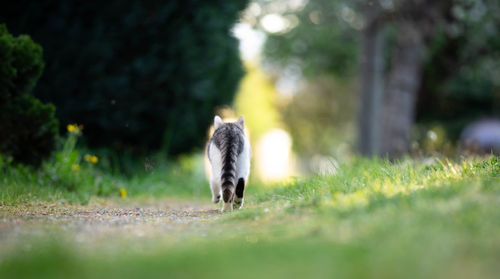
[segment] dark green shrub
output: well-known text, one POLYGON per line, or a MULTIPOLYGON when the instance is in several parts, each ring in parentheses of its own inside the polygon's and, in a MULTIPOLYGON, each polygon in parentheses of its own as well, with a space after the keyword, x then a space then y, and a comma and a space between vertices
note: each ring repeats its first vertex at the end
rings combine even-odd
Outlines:
POLYGON ((1 23, 0 31, 0 152, 13 158, 17 162, 37 165, 48 156, 54 147, 57 135, 58 122, 55 118, 55 107, 50 104, 44 104, 30 94, 31 90, 42 73, 44 65, 42 58, 42 48, 25 35, 14 37, 9 34, 5 25, 1 23))
POLYGON ((34 1, 22 0, 3 4, 0 13, 0 21, 4 19, 15 32, 28 32, 44 47, 47 64, 44 74, 35 91, 35 95, 56 105, 58 118, 64 123, 74 123, 83 124, 85 128, 84 137, 90 147, 102 146, 142 153, 163 147, 171 154, 178 154, 203 145, 207 128, 212 120, 215 107, 231 103, 243 72, 238 53, 237 40, 230 35, 230 29, 248 0, 224 1, 177 0, 167 1, 82 1, 78 2, 62 0, 34 1))

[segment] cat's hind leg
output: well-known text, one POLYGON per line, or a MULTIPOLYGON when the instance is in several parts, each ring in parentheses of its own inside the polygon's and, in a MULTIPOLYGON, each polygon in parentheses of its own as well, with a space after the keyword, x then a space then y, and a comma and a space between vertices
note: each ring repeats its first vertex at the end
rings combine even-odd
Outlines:
POLYGON ((244 200, 245 180, 244 178, 239 178, 236 185, 234 198, 233 200, 234 208, 239 209, 243 207, 244 200))
POLYGON ((221 191, 220 182, 214 180, 210 180, 210 185, 212 193, 212 202, 216 204, 219 203, 219 202, 221 198, 221 191))
POLYGON ((233 201, 234 193, 233 188, 234 190, 234 185, 223 185, 222 189, 223 203, 222 212, 231 211, 232 211, 233 207, 233 201))

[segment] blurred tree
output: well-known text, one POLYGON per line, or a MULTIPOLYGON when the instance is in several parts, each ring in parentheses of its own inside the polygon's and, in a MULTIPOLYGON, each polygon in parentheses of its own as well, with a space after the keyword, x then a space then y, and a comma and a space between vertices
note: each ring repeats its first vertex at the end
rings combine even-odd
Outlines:
MULTIPOLYGON (((420 121, 443 122, 450 118, 463 120, 453 127, 452 138, 457 138, 460 131, 472 115, 478 116, 478 110, 485 115, 494 115, 493 86, 495 78, 485 71, 471 79, 471 74, 465 77, 464 72, 481 72, 479 63, 470 63, 480 60, 498 65, 498 31, 491 27, 500 23, 498 15, 498 2, 458 0, 454 1, 422 1, 403 0, 399 1, 370 1, 364 2, 366 25, 364 35, 365 41, 370 40, 368 31, 372 28, 391 28, 395 38, 391 49, 390 62, 384 81, 384 71, 380 74, 373 73, 380 80, 375 84, 384 84, 385 88, 383 96, 384 104, 381 108, 382 114, 373 113, 365 104, 361 111, 362 116, 361 120, 374 119, 382 126, 376 136, 371 138, 361 137, 361 145, 368 140, 382 143, 374 149, 364 153, 370 155, 387 155, 392 158, 398 157, 408 152, 410 144, 410 133, 416 118, 420 121), (453 84, 462 84, 461 89, 453 88, 453 84), (472 96, 468 100, 459 95, 472 96), (472 82, 473 86, 466 87, 462 86, 472 82), (416 113, 418 99, 420 110, 416 113)), ((363 50, 364 59, 374 59, 372 49, 377 49, 375 44, 367 44, 363 50)), ((376 87, 367 90, 371 96, 380 96, 380 90, 376 87)), ((364 75, 363 82, 365 86, 369 79, 364 75)), ((378 107, 371 102, 371 107, 378 107)))
POLYGON ((47 64, 45 73, 35 91, 35 95, 44 100, 52 101, 58 107, 57 114, 62 123, 78 123, 84 125, 87 145, 112 147, 116 150, 143 153, 163 147, 170 154, 179 154, 201 145, 205 139, 205 133, 213 118, 214 109, 218 106, 231 103, 243 71, 238 55, 238 43, 228 32, 246 5, 247 0, 223 1, 178 0, 174 1, 129 1, 125 4, 121 1, 68 1, 60 0, 38 1, 21 0, 2 4, 0 20, 10 24, 14 33, 28 32, 44 46, 47 64))
MULTIPOLYGON (((367 115, 360 121, 367 121, 373 119, 382 124, 376 138, 359 138, 363 147, 363 141, 374 141, 381 144, 364 154, 371 155, 381 155, 396 158, 408 152, 410 144, 410 131, 413 123, 417 97, 417 93, 420 87, 423 66, 429 44, 434 35, 434 31, 437 26, 446 20, 446 14, 451 8, 453 1, 424 1, 403 0, 390 2, 376 1, 367 1, 361 2, 362 8, 369 11, 365 13, 365 42, 371 40, 368 29, 375 28, 382 29, 385 25, 390 24, 394 27, 396 39, 393 46, 390 62, 385 79, 383 74, 377 74, 375 84, 385 85, 383 98, 384 102, 377 102, 382 105, 381 109, 375 110, 383 113, 367 115)), ((370 49, 377 46, 364 43, 363 60, 369 60, 371 55, 381 56, 383 49, 374 55, 370 49)), ((372 87, 368 95, 381 96, 379 87, 372 87)), ((363 76, 362 84, 369 82, 370 74, 363 76)), ((378 106, 364 103, 372 108, 378 106)), ((365 112, 365 107, 360 109, 365 112)))
POLYGON ((379 19, 380 9, 372 4, 361 8, 364 17, 365 25, 362 32, 361 69, 361 77, 362 83, 360 89, 360 98, 361 108, 358 113, 359 131, 358 149, 361 154, 368 155, 374 155, 380 151, 382 143, 382 133, 383 123, 381 120, 383 113, 385 68, 384 49, 385 51, 384 23, 379 19))
MULTIPOLYGON (((361 104, 359 111, 359 145, 361 153, 367 155, 387 155, 392 158, 398 157, 409 151, 411 130, 416 120, 423 122, 458 120, 449 131, 453 130, 452 140, 457 138, 458 132, 473 115, 498 115, 498 77, 499 49, 499 2, 491 0, 448 0, 444 1, 384 0, 334 1, 312 0, 308 1, 292 1, 287 4, 258 0, 260 12, 254 24, 270 34, 265 46, 265 60, 271 70, 282 69, 281 74, 296 68, 312 84, 317 77, 325 74, 348 80, 356 71, 358 64, 362 67, 360 92, 361 104), (285 27, 276 32, 266 27, 266 20, 270 22, 270 15, 279 15, 285 27)), ((275 25, 280 21, 274 20, 275 25)), ((342 96, 347 97, 349 92, 342 96)))
POLYGON ((42 59, 42 48, 26 35, 15 37, 8 33, 5 23, 0 25, 0 144, 0 153, 10 156, 17 162, 37 165, 50 154, 56 143, 58 121, 54 116, 56 110, 52 104, 44 104, 32 96, 31 92, 42 72, 45 64, 42 59))

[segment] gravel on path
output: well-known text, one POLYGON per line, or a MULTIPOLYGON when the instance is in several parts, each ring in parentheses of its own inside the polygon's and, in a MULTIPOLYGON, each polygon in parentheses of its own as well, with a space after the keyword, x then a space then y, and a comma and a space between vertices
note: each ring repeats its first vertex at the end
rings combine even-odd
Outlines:
POLYGON ((39 203, 13 206, 0 205, 0 247, 7 247, 31 238, 65 236, 65 238, 81 243, 111 242, 117 239, 121 241, 129 239, 152 239, 159 238, 182 239, 184 235, 198 234, 202 236, 207 229, 221 216, 219 212, 213 204, 193 201, 183 201, 169 200, 143 204, 124 204, 109 202, 104 204, 78 205, 39 203))

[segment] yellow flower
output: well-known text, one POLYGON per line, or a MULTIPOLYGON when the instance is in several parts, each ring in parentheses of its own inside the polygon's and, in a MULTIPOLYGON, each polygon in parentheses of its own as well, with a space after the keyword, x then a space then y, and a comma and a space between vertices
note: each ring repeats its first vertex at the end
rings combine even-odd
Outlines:
POLYGON ((68 124, 67 126, 67 130, 68 132, 78 134, 82 129, 83 131, 83 125, 72 124, 68 124))
POLYGON ((92 156, 88 154, 87 153, 84 157, 84 159, 86 162, 90 162, 92 158, 92 156))
POLYGON ((77 164, 73 164, 71 167, 73 171, 78 171, 80 168, 81 167, 77 164))
POLYGON ((90 161, 94 164, 98 163, 98 157, 94 155, 92 157, 91 155, 90 161))
POLYGON ((122 198, 126 198, 127 194, 126 190, 124 188, 120 188, 119 191, 120 197, 122 198))

